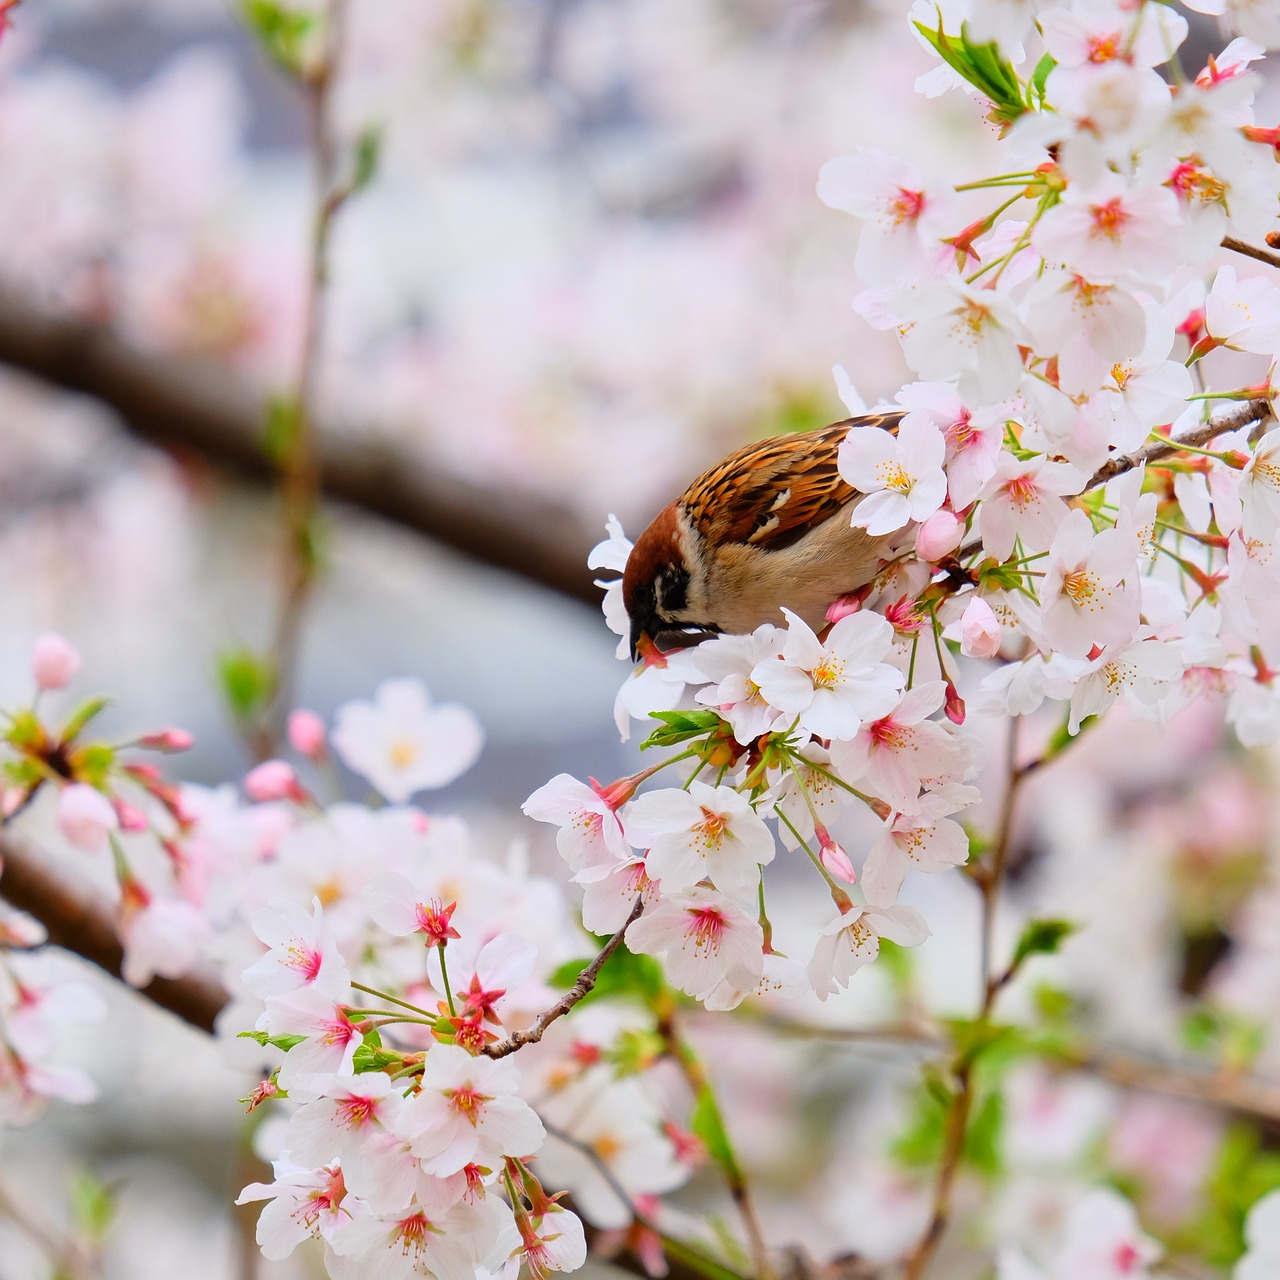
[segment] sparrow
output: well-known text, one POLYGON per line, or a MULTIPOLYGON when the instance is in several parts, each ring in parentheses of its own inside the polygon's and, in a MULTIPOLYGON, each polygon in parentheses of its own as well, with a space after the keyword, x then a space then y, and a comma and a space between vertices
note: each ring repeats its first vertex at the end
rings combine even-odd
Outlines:
POLYGON ((778 622, 784 605, 818 631, 832 602, 873 580, 889 536, 873 536, 851 525, 853 510, 864 495, 842 479, 837 464, 839 447, 851 430, 896 429, 900 412, 851 418, 814 431, 775 436, 740 448, 696 478, 681 495, 660 512, 635 542, 623 573, 623 599, 629 617, 631 657, 636 661, 645 638, 662 650, 688 646, 716 634, 746 634, 765 622, 778 622))

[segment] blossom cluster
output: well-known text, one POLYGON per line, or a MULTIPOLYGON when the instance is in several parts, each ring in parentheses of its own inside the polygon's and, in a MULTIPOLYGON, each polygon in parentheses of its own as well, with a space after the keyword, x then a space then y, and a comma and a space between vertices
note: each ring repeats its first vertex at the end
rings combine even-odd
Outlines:
MULTIPOLYGON (((925 90, 957 86, 982 93, 1011 171, 942 190, 907 163, 876 151, 838 158, 821 171, 819 195, 864 220, 856 263, 868 286, 853 305, 873 326, 896 330, 917 380, 897 393, 892 430, 855 425, 840 448, 840 474, 860 494, 851 522, 887 540, 882 572, 866 587, 833 603, 822 636, 786 609, 749 637, 718 637, 679 653, 650 651, 618 696, 618 725, 656 716, 662 724, 646 746, 681 744, 682 785, 634 794, 656 768, 607 789, 561 777, 531 798, 526 811, 560 826, 560 848, 584 889, 590 927, 619 928, 638 893, 646 909, 626 935, 631 948, 663 955, 672 981, 717 1008, 759 987, 809 986, 825 997, 876 953, 880 937, 911 946, 926 937, 926 923, 897 897, 909 869, 935 871, 966 862, 970 840, 956 815, 974 802, 975 751, 958 729, 970 711, 1016 718, 1058 702, 1070 735, 1121 700, 1142 716, 1168 717, 1198 694, 1218 695, 1246 745, 1276 740, 1274 673, 1280 642, 1272 607, 1280 516, 1280 430, 1265 429, 1280 338, 1280 286, 1212 260, 1225 236, 1256 243, 1278 225, 1275 132, 1257 127, 1251 110, 1262 47, 1241 36, 1193 75, 1176 64, 1188 22, 1167 5, 1092 2, 1069 6, 918 7, 915 25, 943 62, 925 90), (838 910, 812 946, 805 975, 774 946, 761 871, 776 853, 772 819, 785 846, 808 853, 838 910), (859 871, 827 829, 834 807, 857 800, 883 823, 859 871), (1212 402, 1249 402, 1233 416, 1209 417, 1212 402), (1253 357, 1255 382, 1231 384, 1253 357)), ((590 564, 620 571, 630 546, 615 522, 590 564)), ((606 618, 624 631, 616 584, 605 598, 606 618)), ((863 407, 843 375, 841 389, 853 413, 863 407)))

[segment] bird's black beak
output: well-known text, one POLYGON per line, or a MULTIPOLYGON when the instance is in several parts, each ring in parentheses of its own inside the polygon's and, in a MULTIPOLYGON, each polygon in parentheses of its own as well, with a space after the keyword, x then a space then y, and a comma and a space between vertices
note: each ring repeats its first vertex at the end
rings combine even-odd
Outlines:
POLYGON ((641 641, 647 637, 652 644, 652 636, 649 630, 649 626, 652 622, 654 615, 642 616, 638 614, 631 619, 630 642, 630 655, 633 663, 638 662, 640 658, 641 641))

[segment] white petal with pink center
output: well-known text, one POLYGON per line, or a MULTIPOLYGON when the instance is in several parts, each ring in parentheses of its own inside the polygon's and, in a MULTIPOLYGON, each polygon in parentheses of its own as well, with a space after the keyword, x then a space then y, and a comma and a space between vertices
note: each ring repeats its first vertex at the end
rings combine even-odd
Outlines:
POLYGON ((612 934, 625 924, 631 913, 637 896, 642 896, 647 904, 657 900, 659 893, 656 883, 647 877, 645 858, 634 858, 626 862, 620 863, 603 878, 586 884, 584 888, 582 911, 582 924, 588 931, 598 934, 612 934))
POLYGON ((818 176, 817 193, 823 203, 866 220, 858 241, 855 268, 860 278, 869 283, 894 284, 928 269, 931 261, 943 262, 950 253, 938 242, 947 221, 947 206, 954 201, 948 194, 927 190, 925 181, 915 166, 879 150, 840 156, 825 163, 818 176))
POLYGON ((930 873, 962 865, 968 860, 970 846, 967 834, 959 823, 947 817, 899 814, 894 816, 870 850, 862 874, 862 888, 868 903, 874 906, 889 907, 895 902, 908 868, 930 873))
POLYGON ((714 686, 699 690, 695 697, 698 703, 716 709, 733 727, 735 739, 744 746, 776 728, 781 718, 779 711, 767 702, 752 678, 752 673, 758 664, 776 656, 781 650, 787 634, 782 628, 765 623, 749 636, 721 636, 704 642, 693 651, 693 658, 701 674, 714 686))
POLYGON ((1046 211, 1032 233, 1032 244, 1050 265, 1060 265, 1098 285, 1127 281, 1160 281, 1167 275, 1171 242, 1181 230, 1176 197, 1165 187, 1154 184, 1129 183, 1118 174, 1107 172, 1094 184, 1071 183, 1059 204, 1046 211))
POLYGON ((580 881, 605 872, 618 860, 629 856, 629 848, 617 816, 597 790, 566 773, 560 773, 530 795, 521 808, 525 814, 536 820, 556 824, 557 849, 580 881))
POLYGON ((472 1162, 495 1168, 506 1154, 521 1158, 537 1151, 545 1135, 540 1119, 517 1094, 521 1079, 513 1064, 470 1055, 454 1045, 438 1045, 429 1051, 421 1080, 421 1091, 410 1100, 397 1125, 397 1134, 409 1140, 425 1171, 441 1177, 457 1172, 472 1162))
POLYGON ((319 898, 314 898, 311 913, 298 903, 282 898, 274 898, 253 917, 253 929, 258 938, 270 948, 269 952, 243 972, 242 979, 249 990, 262 997, 280 995, 304 987, 312 987, 332 999, 341 999, 350 991, 350 974, 331 932, 325 927, 319 898))
POLYGON ((945 466, 949 497, 956 510, 969 506, 994 471, 1005 431, 1005 414, 984 422, 981 414, 973 414, 960 397, 955 386, 947 382, 918 382, 904 387, 895 399, 908 411, 908 417, 925 415, 942 431, 945 443, 945 466))
POLYGON ((1055 534, 1040 591, 1041 627, 1047 646, 1069 657, 1085 658, 1092 649, 1128 642, 1138 626, 1140 610, 1138 594, 1125 588, 1125 577, 1136 574, 1138 548, 1136 539, 1115 528, 1095 534, 1087 513, 1074 509, 1055 534))
POLYGON ((900 322, 911 325, 902 338, 903 356, 918 375, 926 379, 946 379, 960 373, 958 389, 962 397, 977 404, 991 403, 1013 393, 1025 369, 1020 347, 1027 342, 1026 330, 1011 299, 994 290, 975 287, 954 280, 944 284, 924 285, 895 299, 900 322))
POLYGON ((475 763, 483 744, 483 731, 472 712, 455 704, 433 705, 425 684, 414 678, 386 680, 376 689, 374 702, 352 701, 337 708, 331 742, 342 761, 390 801, 405 802, 417 791, 441 787, 455 780, 475 763))
POLYGON ((790 626, 781 655, 758 664, 751 676, 769 703, 797 719, 805 730, 823 738, 853 737, 864 719, 882 716, 896 704, 904 679, 903 674, 883 661, 889 654, 894 632, 884 618, 865 610, 839 620, 822 643, 801 619, 784 608, 790 626))
POLYGON ((1259 440, 1241 474, 1239 491, 1243 506, 1243 526, 1245 534, 1250 538, 1268 542, 1274 541, 1280 526, 1280 430, 1270 430, 1259 440))
POLYGON ((763 933, 759 922, 727 897, 706 889, 697 889, 687 895, 661 899, 627 929, 627 948, 639 954, 662 955, 668 980, 695 999, 703 999, 725 980, 739 990, 753 990, 763 971, 763 933))
POLYGON ((808 968, 809 981, 821 1001, 848 985, 853 973, 878 956, 882 937, 903 946, 917 946, 926 939, 930 932, 919 912, 908 906, 898 905, 885 908, 868 905, 852 907, 838 916, 822 929, 808 968))
POLYGON ((337 1075, 307 1077, 299 1081, 301 1092, 310 1096, 289 1119, 286 1134, 286 1146, 295 1162, 311 1167, 340 1160, 345 1168, 372 1134, 389 1132, 405 1103, 402 1094, 383 1072, 367 1072, 355 1076, 337 1075))
POLYGON ((1217 343, 1235 350, 1274 356, 1280 349, 1280 289, 1268 279, 1256 276, 1239 278, 1233 265, 1219 268, 1205 303, 1205 331, 1217 343))
POLYGON ((853 781, 866 779, 867 789, 899 811, 914 810, 923 779, 941 777, 964 768, 966 754, 949 732, 927 718, 942 708, 947 690, 943 681, 929 681, 906 692, 892 712, 873 721, 865 721, 853 739, 832 742, 831 756, 839 774, 853 781))
POLYGON ((731 787, 715 787, 693 780, 687 790, 672 787, 639 795, 626 809, 627 836, 639 847, 648 847, 647 874, 659 882, 663 895, 694 887, 703 879, 710 879, 721 892, 740 902, 752 903, 757 896, 761 866, 771 863, 776 849, 772 832, 754 812, 749 801, 731 787))
POLYGON ((305 1077, 349 1072, 361 1035, 338 1003, 312 988, 304 987, 283 996, 267 997, 265 1010, 256 1023, 257 1028, 273 1036, 301 1035, 307 1037, 287 1051, 279 1075, 281 1086, 288 1090, 305 1077))
POLYGON ((423 1203, 421 1196, 402 1209, 386 1214, 355 1218, 333 1232, 330 1243, 334 1255, 328 1263, 333 1280, 422 1280, 427 1275, 439 1280, 475 1280, 477 1265, 491 1247, 496 1232, 490 1215, 463 1200, 446 1207, 423 1203))
POLYGON ((938 426, 926 415, 907 415, 901 420, 896 436, 871 425, 848 432, 838 451, 838 464, 842 478, 865 495, 855 508, 851 523, 875 535, 890 533, 911 523, 924 521, 941 507, 946 498, 947 480, 942 468, 946 443, 938 426))
POLYGON ((260 1214, 256 1230, 256 1239, 265 1258, 272 1261, 284 1260, 304 1240, 320 1237, 330 1239, 335 1230, 350 1219, 349 1209, 342 1207, 347 1194, 342 1171, 337 1165, 312 1170, 294 1166, 291 1161, 275 1161, 275 1181, 271 1183, 251 1183, 242 1190, 234 1203, 243 1204, 265 1199, 270 1201, 260 1214))
POLYGON ((1002 561, 1009 557, 1019 542, 1027 553, 1046 550, 1069 511, 1061 496, 1077 493, 1084 487, 1086 477, 1073 467, 1036 457, 1022 462, 1010 455, 999 460, 996 472, 980 496, 983 500, 978 512, 978 527, 988 554, 1002 561))
POLYGON ((1089 663, 1079 677, 1072 692, 1070 703, 1069 732, 1076 733, 1085 717, 1105 712, 1121 696, 1128 695, 1148 706, 1155 705, 1164 694, 1177 692, 1176 683, 1183 675, 1184 663, 1176 647, 1162 640, 1140 635, 1132 644, 1111 646, 1089 663))

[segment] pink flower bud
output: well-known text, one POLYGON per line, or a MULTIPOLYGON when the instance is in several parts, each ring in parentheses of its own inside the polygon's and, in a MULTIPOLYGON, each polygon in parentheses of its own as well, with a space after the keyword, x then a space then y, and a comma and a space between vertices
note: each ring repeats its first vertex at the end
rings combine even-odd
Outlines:
POLYGON ((114 806, 120 829, 133 832, 146 830, 149 824, 145 814, 135 806, 117 797, 114 802, 114 806))
POLYGON ((820 859, 823 866, 834 876, 851 884, 856 881, 856 873, 845 851, 832 837, 823 825, 818 824, 814 830, 819 841, 820 859))
POLYGON ((960 619, 961 652, 969 657, 990 658, 997 655, 1001 646, 1001 627, 995 612, 985 600, 975 596, 967 605, 960 619))
POLYGON ((257 766, 245 776, 244 786, 247 793, 254 801, 265 802, 287 800, 304 803, 308 797, 301 786, 293 769, 287 762, 279 760, 268 760, 257 766))
POLYGON ((46 632, 36 640, 32 655, 32 671, 38 688, 47 691, 63 688, 71 681, 80 665, 80 656, 77 650, 59 634, 46 632))
POLYGON ((936 563, 957 550, 963 538, 964 522, 951 511, 943 509, 936 512, 917 527, 916 535, 916 554, 927 563, 936 563))
POLYGON ((963 724, 965 720, 967 712, 965 703, 951 681, 947 679, 944 707, 944 713, 949 720, 958 725, 963 724))
POLYGON ((857 595, 841 595, 828 608, 826 612, 826 620, 833 625, 845 617, 860 611, 861 607, 861 597, 857 595))
POLYGON ((287 725, 288 740, 294 749, 306 758, 317 761, 324 759, 326 755, 326 729, 323 719, 315 712, 305 709, 296 709, 289 715, 287 725))
POLYGON ((119 825, 116 812, 109 799, 92 786, 82 783, 74 783, 63 787, 59 794, 56 819, 60 831, 75 846, 88 852, 98 852, 105 843, 109 833, 116 830, 119 825))
POLYGON ((187 750, 193 745, 194 737, 186 731, 178 728, 171 727, 143 735, 138 741, 138 745, 142 748, 167 752, 179 752, 187 750))

